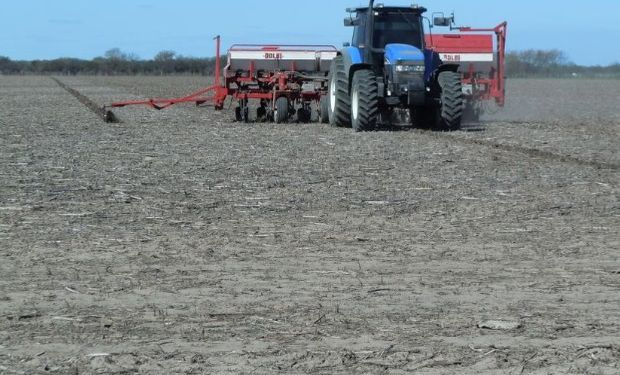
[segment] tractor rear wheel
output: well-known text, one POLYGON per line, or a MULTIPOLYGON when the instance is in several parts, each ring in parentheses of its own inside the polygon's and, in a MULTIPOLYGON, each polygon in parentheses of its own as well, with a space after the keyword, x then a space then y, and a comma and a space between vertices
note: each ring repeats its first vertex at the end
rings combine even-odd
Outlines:
POLYGON ((464 109, 464 101, 462 87, 461 75, 457 72, 445 71, 439 74, 438 79, 438 83, 441 90, 441 106, 438 126, 440 130, 451 131, 460 130, 464 109))
POLYGON ((330 123, 329 122, 329 100, 327 95, 323 95, 320 100, 319 107, 319 114, 320 122, 324 124, 330 123))
POLYGON ((342 56, 337 56, 332 62, 330 72, 328 98, 329 103, 328 108, 329 125, 336 127, 345 127, 351 125, 351 101, 348 88, 348 76, 342 56))
POLYGON ((276 100, 275 107, 276 105, 275 112, 275 122, 279 124, 288 122, 289 114, 289 101, 287 97, 280 97, 276 100))
POLYGON ((377 124, 379 111, 378 90, 378 86, 376 76, 371 70, 359 70, 354 73, 352 84, 351 105, 351 121, 353 129, 358 132, 371 130, 375 128, 377 124))

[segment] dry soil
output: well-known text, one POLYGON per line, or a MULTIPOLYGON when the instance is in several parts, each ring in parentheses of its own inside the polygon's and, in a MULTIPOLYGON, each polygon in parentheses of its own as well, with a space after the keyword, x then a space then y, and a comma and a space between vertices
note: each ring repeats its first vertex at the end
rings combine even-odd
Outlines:
MULTIPOLYGON (((522 80, 510 82, 507 107, 458 132, 382 131, 360 134, 319 124, 245 124, 231 122, 232 112, 182 106, 159 112, 145 108, 118 109, 122 124, 106 124, 49 77, 0 77, 0 374, 129 374, 308 374, 620 374, 620 81, 556 80, 522 80)), ((61 81, 101 104, 119 99, 182 94, 207 84, 203 77, 58 77, 61 81)))

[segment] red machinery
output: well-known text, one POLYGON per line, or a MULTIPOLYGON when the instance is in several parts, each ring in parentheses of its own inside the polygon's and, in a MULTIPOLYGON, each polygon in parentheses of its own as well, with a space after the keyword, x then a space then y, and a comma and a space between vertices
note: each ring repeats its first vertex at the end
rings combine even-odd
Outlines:
POLYGON ((311 118, 311 102, 319 102, 325 96, 327 88, 326 82, 331 60, 336 56, 338 51, 334 46, 306 45, 233 45, 228 52, 228 63, 225 69, 224 85, 222 83, 220 61, 220 36, 216 38, 216 72, 214 84, 184 97, 168 99, 161 98, 111 103, 109 107, 116 108, 134 105, 144 105, 161 110, 180 103, 211 104, 218 110, 223 109, 225 100, 230 96, 238 101, 235 113, 237 121, 249 121, 249 100, 254 99, 260 102, 256 117, 274 120, 279 123, 287 121, 297 105, 298 121, 309 122, 311 118))
POLYGON ((207 103, 212 103, 216 109, 222 109, 225 100, 228 94, 228 90, 221 85, 220 68, 220 49, 221 43, 220 36, 216 37, 216 73, 213 85, 200 90, 183 97, 177 98, 167 98, 169 99, 158 98, 143 100, 138 100, 118 102, 113 103, 103 108, 118 108, 135 105, 146 105, 158 110, 164 109, 176 104, 183 103, 194 103, 200 105, 207 103), (207 96, 207 94, 212 94, 207 96))
POLYGON ((461 32, 456 34, 426 34, 426 47, 437 51, 444 63, 456 63, 460 65, 459 71, 463 74, 463 87, 467 102, 467 111, 478 118, 483 101, 494 100, 499 107, 504 106, 505 100, 505 63, 507 23, 505 22, 496 27, 488 29, 484 28, 458 27, 452 29, 461 32), (495 33, 495 42, 493 39, 494 35, 489 33, 495 33))
MULTIPOLYGON (((320 103, 319 108, 322 113, 325 108, 328 75, 331 61, 339 52, 334 46, 262 45, 233 45, 228 52, 228 63, 225 69, 224 83, 222 84, 220 60, 220 36, 216 39, 216 73, 213 85, 183 97, 168 99, 161 98, 113 103, 108 107, 117 108, 132 105, 146 105, 159 110, 181 103, 210 104, 218 110, 223 109, 225 100, 230 96, 239 102, 234 114, 238 121, 249 121, 249 99, 258 100, 257 117, 286 123, 297 107, 297 117, 300 122, 309 122, 311 117, 311 103, 320 103)), ((476 120, 481 113, 483 102, 493 100, 499 107, 505 104, 505 58, 507 23, 505 22, 492 29, 463 27, 451 28, 461 33, 447 34, 426 34, 426 47, 435 50, 444 63, 458 63, 463 77, 463 89, 466 96, 466 112, 476 120)), ((106 121, 116 117, 105 107, 106 121)), ((326 118, 321 114, 324 123, 326 118)))
POLYGON ((286 122, 297 106, 297 117, 300 122, 309 122, 311 118, 311 102, 318 102, 325 97, 327 89, 327 78, 332 58, 336 57, 338 51, 334 46, 312 45, 233 45, 228 51, 228 64, 225 69, 225 86, 230 96, 237 100, 239 104, 235 113, 237 121, 248 121, 248 101, 252 99, 261 101, 256 116, 274 120, 278 123, 286 122))

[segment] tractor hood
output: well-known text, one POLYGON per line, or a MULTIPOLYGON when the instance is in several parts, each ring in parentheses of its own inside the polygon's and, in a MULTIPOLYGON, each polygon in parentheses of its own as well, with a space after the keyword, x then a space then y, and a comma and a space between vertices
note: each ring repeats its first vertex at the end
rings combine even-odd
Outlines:
POLYGON ((386 64, 394 65, 396 64, 410 62, 424 62, 425 58, 424 53, 418 48, 414 46, 405 44, 387 44, 385 47, 385 54, 386 64))

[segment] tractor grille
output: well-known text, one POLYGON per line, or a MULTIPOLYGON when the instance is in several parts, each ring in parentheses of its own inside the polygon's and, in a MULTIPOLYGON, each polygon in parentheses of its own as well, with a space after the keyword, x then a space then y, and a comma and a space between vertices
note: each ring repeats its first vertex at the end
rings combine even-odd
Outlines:
POLYGON ((409 83, 413 81, 417 81, 424 78, 424 73, 422 72, 399 72, 395 74, 395 82, 393 83, 400 84, 405 84, 409 83))

